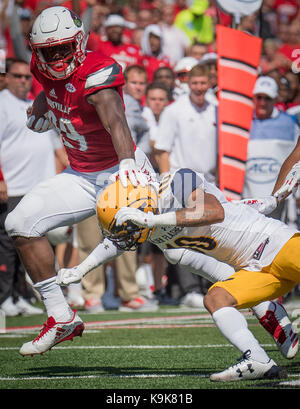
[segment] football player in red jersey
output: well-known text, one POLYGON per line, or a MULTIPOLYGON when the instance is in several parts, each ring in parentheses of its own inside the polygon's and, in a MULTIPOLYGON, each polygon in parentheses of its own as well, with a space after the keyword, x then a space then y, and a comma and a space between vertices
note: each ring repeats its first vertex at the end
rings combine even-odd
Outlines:
POLYGON ((32 341, 24 344, 19 352, 23 355, 32 355, 45 352, 58 343, 82 334, 85 325, 75 311, 70 309, 59 286, 55 282, 56 278, 54 253, 44 234, 56 227, 75 224, 95 214, 96 200, 112 174, 117 174, 125 187, 129 180, 134 185, 140 184, 144 186, 155 174, 145 154, 135 147, 126 121, 122 96, 122 89, 124 79, 120 65, 114 60, 99 52, 86 52, 87 35, 80 19, 74 12, 64 7, 55 7, 46 8, 36 19, 33 25, 30 40, 33 53, 31 67, 32 73, 43 86, 43 90, 37 97, 29 114, 27 127, 41 133, 51 127, 55 127, 62 137, 67 153, 70 165, 64 172, 36 186, 6 218, 6 230, 13 239, 23 263, 44 303, 48 318, 39 336, 32 341))

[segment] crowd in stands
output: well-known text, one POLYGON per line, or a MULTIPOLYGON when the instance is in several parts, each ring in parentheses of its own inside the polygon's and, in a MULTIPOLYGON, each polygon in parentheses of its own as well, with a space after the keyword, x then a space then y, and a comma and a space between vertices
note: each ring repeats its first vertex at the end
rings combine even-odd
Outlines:
MULTIPOLYGON (((5 57, 4 67, 19 59, 30 65, 31 51, 29 44, 29 35, 34 19, 45 8, 55 5, 64 5, 80 16, 89 35, 87 50, 100 51, 114 58, 122 67, 125 76, 124 99, 127 119, 134 141, 148 156, 155 170, 161 175, 182 166, 199 163, 197 171, 203 172, 210 181, 218 184, 217 157, 217 129, 218 85, 216 28, 218 24, 232 28, 232 18, 218 9, 212 0, 130 0, 126 1, 106 0, 0 0, 0 59, 5 57), (202 67, 201 75, 207 75, 208 85, 204 103, 192 103, 193 107, 189 108, 189 97, 194 92, 189 86, 188 73, 196 66, 202 67), (202 139, 189 143, 187 138, 196 132, 190 123, 194 120, 203 139, 203 150, 200 146, 202 139), (201 168, 206 160, 206 169, 201 168), (177 113, 172 118, 172 111, 177 113)), ((67 289, 70 305, 84 308, 91 312, 98 312, 108 309, 138 310, 143 304, 139 300, 145 298, 152 301, 149 308, 159 305, 182 305, 190 307, 203 307, 203 297, 209 285, 206 280, 183 271, 169 264, 158 249, 146 244, 139 252, 123 255, 119 262, 111 263, 94 272, 80 284, 71 286, 67 289)), ((277 85, 273 108, 290 116, 297 133, 300 119, 300 0, 263 0, 262 7, 253 15, 242 17, 236 28, 249 34, 262 38, 262 51, 258 74, 273 78, 277 85)), ((57 231, 49 238, 56 251, 58 268, 74 266, 91 252, 101 238, 88 223, 57 231)), ((5 203, 10 193, 6 191, 3 150, 0 125, 0 206, 5 203)), ((296 196, 290 207, 289 218, 284 212, 285 219, 300 226, 300 200, 296 196)), ((32 100, 41 90, 40 84, 33 78, 27 97, 32 100)), ((36 296, 29 285, 23 288, 22 299, 32 302, 36 296)), ((6 87, 6 73, 10 68, 2 69, 0 60, 0 95, 6 87)), ((56 158, 56 171, 60 173, 66 165, 66 157, 56 158)), ((7 299, 1 299, 1 278, 3 262, 0 248, 0 307, 7 299)), ((17 274, 22 274, 27 284, 26 272, 20 269, 17 274)), ((28 309, 26 313, 37 313, 41 312, 28 309)), ((97 221, 93 219, 93 224, 98 230, 97 221)), ((26 309, 23 305, 23 310, 12 314, 23 313, 26 309)), ((291 150, 297 140, 291 142, 291 150)))

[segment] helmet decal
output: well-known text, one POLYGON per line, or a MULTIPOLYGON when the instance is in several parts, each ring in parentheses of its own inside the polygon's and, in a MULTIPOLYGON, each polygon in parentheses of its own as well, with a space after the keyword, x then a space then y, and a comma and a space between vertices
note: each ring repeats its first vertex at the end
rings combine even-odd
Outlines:
POLYGON ((77 27, 81 27, 82 26, 82 22, 81 20, 73 10, 69 10, 72 18, 74 22, 74 23, 77 27))

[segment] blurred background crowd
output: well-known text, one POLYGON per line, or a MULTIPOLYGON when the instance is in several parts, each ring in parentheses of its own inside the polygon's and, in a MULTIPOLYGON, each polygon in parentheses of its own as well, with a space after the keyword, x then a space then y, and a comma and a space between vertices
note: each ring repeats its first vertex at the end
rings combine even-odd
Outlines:
MULTIPOLYGON (((30 139, 30 153, 23 133, 26 120, 19 123, 20 142, 16 143, 9 130, 9 119, 17 116, 17 105, 35 97, 41 90, 40 84, 31 76, 29 67, 31 56, 28 38, 35 17, 45 8, 55 5, 62 5, 71 9, 82 18, 86 31, 90 32, 87 50, 99 50, 115 59, 122 67, 125 75, 124 98, 127 120, 136 144, 148 155, 155 170, 161 175, 181 167, 192 167, 204 174, 212 182, 218 184, 218 137, 217 133, 218 97, 218 57, 216 30, 218 24, 234 28, 263 39, 259 75, 268 77, 268 86, 258 86, 253 96, 254 114, 249 145, 249 156, 246 171, 244 197, 259 195, 264 182, 264 196, 270 194, 282 162, 296 144, 299 135, 300 97, 300 0, 263 0, 260 10, 235 22, 210 0, 77 0, 62 2, 58 0, 0 0, 0 78, 0 308, 8 315, 42 313, 34 304, 36 296, 15 251, 11 247, 3 226, 6 215, 38 180, 30 178, 33 174, 45 179, 39 169, 45 165, 44 155, 54 163, 52 172, 60 173, 68 164, 59 135, 49 135, 52 148, 41 153, 38 140, 30 139), (283 158, 272 162, 271 176, 261 169, 257 191, 253 182, 253 171, 259 171, 258 164, 253 169, 251 153, 257 148, 257 139, 264 139, 274 149, 284 150, 283 158), (188 97, 197 92, 190 83, 196 75, 207 75, 208 85, 204 85, 206 98, 190 107, 188 97), (19 162, 20 150, 24 168, 28 167, 28 177, 18 180, 22 171, 6 172, 19 162), (16 100, 8 103, 11 92, 16 100)), ((138 310, 155 310, 161 305, 176 305, 198 308, 203 306, 203 296, 210 284, 204 279, 168 263, 159 249, 146 243, 138 251, 126 253, 113 262, 95 269, 78 284, 74 284, 65 290, 70 305, 94 313, 112 309, 127 311, 138 310)), ((74 226, 49 232, 48 237, 55 250, 58 268, 74 266, 84 259, 102 239, 95 217, 74 226)), ((273 216, 300 227, 297 194, 273 216)), ((260 156, 266 156, 266 150, 260 156)))

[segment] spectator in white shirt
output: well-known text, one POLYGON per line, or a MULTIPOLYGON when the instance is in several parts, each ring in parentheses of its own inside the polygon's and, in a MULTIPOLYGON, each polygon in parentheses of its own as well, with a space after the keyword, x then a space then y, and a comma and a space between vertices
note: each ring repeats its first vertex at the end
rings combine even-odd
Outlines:
POLYGON ((206 101, 205 95, 209 87, 209 73, 207 67, 197 65, 191 69, 188 75, 188 84, 190 92, 182 96, 172 104, 164 109, 159 121, 159 127, 155 147, 157 151, 156 157, 159 167, 161 173, 172 171, 180 168, 189 167, 200 173, 203 173, 210 181, 214 180, 217 166, 217 128, 216 107, 206 101))

